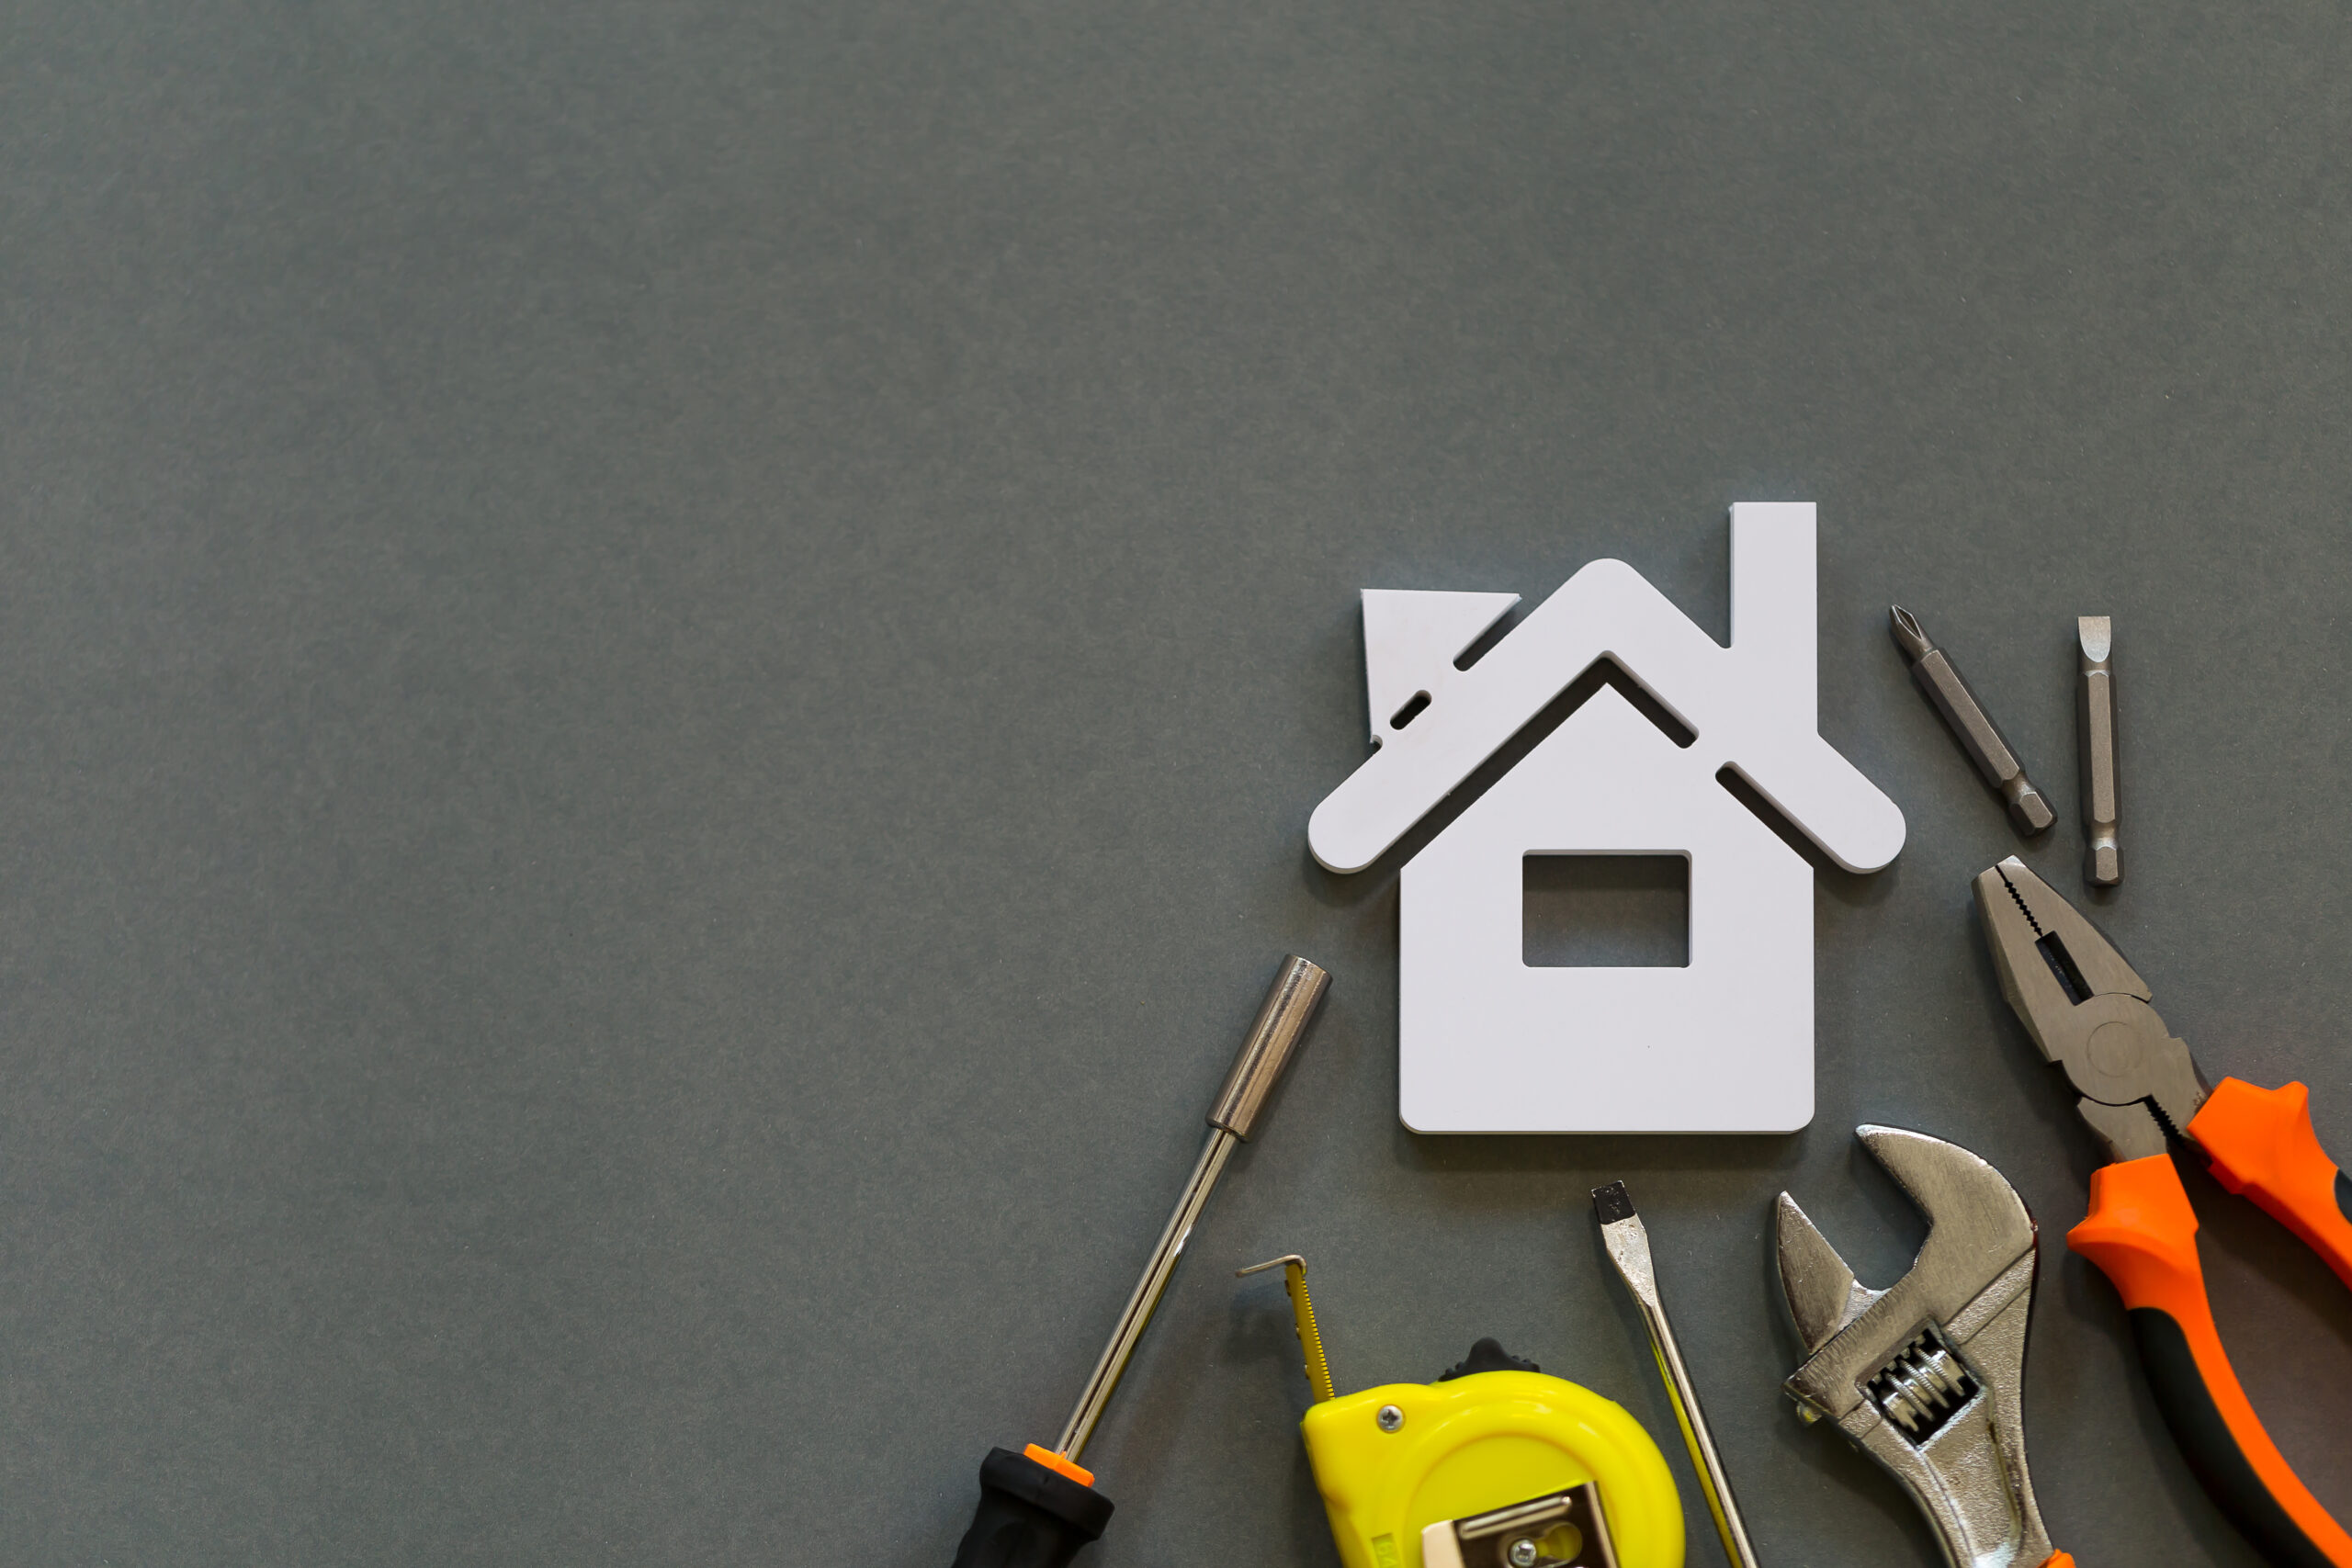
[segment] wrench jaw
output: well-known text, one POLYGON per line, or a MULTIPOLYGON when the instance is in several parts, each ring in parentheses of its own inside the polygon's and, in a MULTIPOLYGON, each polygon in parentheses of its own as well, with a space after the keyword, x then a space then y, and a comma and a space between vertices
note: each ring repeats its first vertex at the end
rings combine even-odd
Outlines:
MULTIPOLYGON (((1792 1321, 1809 1353, 1818 1350, 1883 1293, 1862 1287, 1844 1260, 1790 1195, 1783 1191, 1777 1200, 1777 1259, 1784 1297, 1792 1321)), ((1809 1421, 1819 1417, 1809 1407, 1800 1404, 1800 1412, 1809 1421)))
POLYGON ((1886 1292, 1869 1292, 1791 1199, 1781 1197, 1778 1257, 1792 1318, 1813 1352, 1783 1385, 1806 1420, 1830 1419, 1861 1450, 1903 1482, 1927 1516, 1952 1568, 2037 1568, 2052 1552, 2030 1486, 2021 1420, 2024 1357, 2038 1247, 2035 1227, 2015 1193, 1990 1166, 1958 1146, 1897 1129, 1864 1127, 1860 1134, 1931 1221, 1930 1235, 1911 1271, 1886 1292))

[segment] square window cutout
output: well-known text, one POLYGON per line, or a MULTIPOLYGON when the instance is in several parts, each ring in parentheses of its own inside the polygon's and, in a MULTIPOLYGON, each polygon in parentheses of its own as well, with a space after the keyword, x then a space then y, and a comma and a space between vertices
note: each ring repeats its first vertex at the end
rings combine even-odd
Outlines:
POLYGON ((1585 967, 1685 966, 1689 965, 1690 859, 1684 854, 1532 852, 1523 856, 1522 961, 1529 967, 1585 967))

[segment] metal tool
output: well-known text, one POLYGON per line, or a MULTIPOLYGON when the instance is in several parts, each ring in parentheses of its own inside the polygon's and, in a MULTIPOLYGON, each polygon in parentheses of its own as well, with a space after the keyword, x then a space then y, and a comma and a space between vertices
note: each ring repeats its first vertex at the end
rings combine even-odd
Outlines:
POLYGON ((1317 1402, 1332 1400, 1336 1395, 1327 1357, 1306 1284, 1306 1262, 1302 1256, 1293 1254, 1236 1270, 1237 1277, 1245 1277, 1279 1267, 1283 1269, 1285 1290, 1293 1306, 1295 1328, 1301 1344, 1308 1382, 1317 1402))
POLYGON ((2021 1201, 1998 1171, 1970 1151, 1915 1132, 1864 1124, 1857 1135, 1929 1221, 1930 1231, 1908 1273, 1884 1292, 1867 1289, 1786 1191, 1778 1199, 1777 1258, 1788 1310, 1810 1356, 1783 1384, 1806 1421, 1828 1418, 1858 1447, 1901 1480, 1925 1512, 1951 1568, 2072 1568, 2072 1557, 2053 1551, 2038 1511, 2028 1469, 2022 1416, 2022 1377, 2037 1254, 2037 1228, 2021 1201))
POLYGON ((1237 1271, 1243 1276, 1282 1267, 1314 1397, 1300 1427, 1343 1568, 1679 1568, 1685 1556, 1683 1519, 1672 1476, 1657 1447, 1626 1410, 1600 1395, 1510 1356, 1492 1337, 1476 1340, 1466 1358, 1429 1383, 1392 1383, 1335 1396, 1306 1284, 1305 1258, 1290 1255, 1237 1271))
POLYGON ((2118 712, 2112 656, 2112 628, 2110 616, 2078 617, 2078 668, 2077 698, 2080 762, 2081 813, 2086 833, 2086 880, 2095 886, 2113 886, 2123 879, 2118 840, 2118 712))
POLYGON ((1899 605, 1891 607, 1891 636, 1908 661, 1913 679, 1928 698, 1988 784, 2002 796, 2015 827, 2030 837, 2052 827, 2055 815, 2028 777, 2014 750, 1946 654, 1932 643, 1914 615, 1899 605))
POLYGON ((1645 1228, 1623 1181, 1592 1190, 1594 1211, 1611 1262, 1640 1310, 1658 1367, 1727 1559, 1737 1568, 1757 1568, 1758 1561, 1714 1441, 1662 1303, 1645 1228))
POLYGON ((1329 987, 1329 975, 1310 961, 1286 956, 1207 1116, 1210 1131, 1195 1166, 1112 1334, 1053 1450, 1033 1443, 1017 1454, 1001 1448, 991 1450, 981 1469, 982 1501, 954 1560, 956 1568, 1057 1568, 1101 1534, 1114 1508, 1078 1461, 1168 1285, 1198 1218, 1237 1142, 1249 1138, 1329 987))
POLYGON ((2083 1116, 2112 1161, 2091 1175, 2088 1215, 2067 1235, 2070 1247, 2095 1262, 2119 1289, 2159 1406, 2189 1462, 2219 1506, 2267 1559, 2297 1568, 2352 1568, 2352 1538, 2292 1472, 2254 1412, 2225 1354, 2211 1313, 2194 1235, 2199 1226, 2170 1155, 2175 1138, 2198 1149, 2225 1189, 2245 1195, 2295 1233, 2352 1286, 2352 1184, 2321 1149, 2310 1118, 2308 1088, 2297 1081, 2269 1091, 2227 1077, 2210 1089, 2195 1059, 2152 1007, 2152 991, 2114 946, 2049 886, 2012 856, 1974 878, 1975 903, 2004 994, 2044 1057, 2065 1070, 2083 1116))
POLYGON ((1468 1517, 1434 1522, 1422 1530, 1422 1568, 1621 1568, 1596 1485, 1589 1483, 1562 1492, 1468 1517))

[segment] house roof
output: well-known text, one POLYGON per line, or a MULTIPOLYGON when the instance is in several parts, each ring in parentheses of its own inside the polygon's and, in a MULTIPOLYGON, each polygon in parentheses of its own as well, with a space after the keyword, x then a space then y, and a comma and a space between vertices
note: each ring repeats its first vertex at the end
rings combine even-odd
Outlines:
POLYGON ((1320 863, 1342 873, 1368 866, 1599 658, 1611 658, 1695 733, 1687 761, 1710 774, 1731 766, 1838 863, 1855 872, 1879 870, 1900 852, 1906 830, 1898 807, 1817 735, 1814 524, 1811 505, 1743 505, 1733 508, 1733 645, 1717 644, 1629 565, 1598 560, 1580 570, 1466 671, 1444 664, 1427 678, 1431 699, 1318 806, 1309 823, 1309 846, 1320 863))

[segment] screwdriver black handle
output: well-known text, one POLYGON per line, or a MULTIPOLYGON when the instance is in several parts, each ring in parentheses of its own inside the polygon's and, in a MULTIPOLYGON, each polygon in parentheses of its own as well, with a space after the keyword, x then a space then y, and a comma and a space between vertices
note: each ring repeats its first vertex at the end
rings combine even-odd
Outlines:
POLYGON ((1067 1568, 1080 1550, 1101 1536, 1114 1506, 1098 1491, 1022 1454, 1000 1448, 991 1450, 980 1470, 981 1499, 973 1521, 958 1546, 952 1568, 1067 1568))

